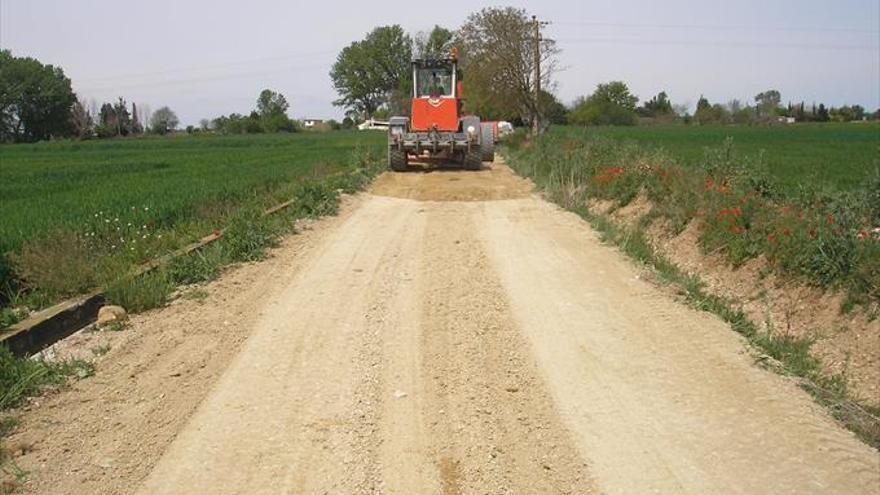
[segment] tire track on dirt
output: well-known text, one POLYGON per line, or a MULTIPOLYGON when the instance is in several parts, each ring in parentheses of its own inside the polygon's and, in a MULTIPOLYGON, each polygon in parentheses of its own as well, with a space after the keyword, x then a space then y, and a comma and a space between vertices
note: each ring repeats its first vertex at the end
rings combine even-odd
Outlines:
POLYGON ((440 474, 443 493, 585 494, 594 492, 587 465, 575 447, 560 420, 553 401, 547 392, 527 345, 511 318, 506 296, 487 257, 484 245, 476 238, 473 217, 485 206, 460 203, 431 204, 422 262, 425 290, 422 341, 430 422, 436 444, 432 447, 440 474))
POLYGON ((374 300, 393 265, 388 259, 409 226, 407 208, 390 209, 381 201, 368 201, 328 238, 319 257, 272 300, 245 346, 212 392, 140 489, 143 494, 192 492, 233 493, 368 493, 376 491, 379 470, 376 433, 379 363, 370 344, 369 322, 379 309, 374 300))
POLYGON ((218 493, 591 493, 587 467, 558 418, 529 353, 510 318, 506 300, 482 246, 473 236, 473 206, 459 203, 425 203, 372 196, 326 242, 312 266, 290 281, 288 287, 272 297, 247 344, 143 485, 139 493, 174 493, 196 490, 218 493))

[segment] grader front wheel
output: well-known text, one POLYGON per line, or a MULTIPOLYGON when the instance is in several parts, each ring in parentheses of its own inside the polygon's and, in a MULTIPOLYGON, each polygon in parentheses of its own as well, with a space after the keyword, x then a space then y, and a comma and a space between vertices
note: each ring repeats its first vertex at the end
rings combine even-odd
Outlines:
POLYGON ((400 150, 394 147, 389 147, 388 156, 389 168, 394 171, 401 172, 406 171, 408 167, 408 157, 406 151, 400 150))
POLYGON ((482 170, 482 149, 479 147, 473 147, 463 153, 463 168, 467 170, 482 170))

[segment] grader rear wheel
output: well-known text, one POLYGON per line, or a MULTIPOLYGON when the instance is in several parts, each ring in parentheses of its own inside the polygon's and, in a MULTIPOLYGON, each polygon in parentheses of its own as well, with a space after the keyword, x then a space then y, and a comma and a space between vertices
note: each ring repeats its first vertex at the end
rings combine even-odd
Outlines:
POLYGON ((481 157, 483 162, 494 162, 495 151, 494 132, 493 134, 492 124, 483 123, 481 126, 481 157))

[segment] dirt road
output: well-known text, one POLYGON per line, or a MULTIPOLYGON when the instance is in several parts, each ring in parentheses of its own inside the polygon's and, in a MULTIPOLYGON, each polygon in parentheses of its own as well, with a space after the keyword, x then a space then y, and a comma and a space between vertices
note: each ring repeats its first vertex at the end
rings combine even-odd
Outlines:
POLYGON ((377 493, 675 493, 877 493, 880 489, 880 455, 839 427, 794 384, 756 366, 741 339, 715 317, 685 308, 643 278, 641 272, 612 248, 603 245, 585 223, 530 194, 528 184, 499 163, 492 170, 382 176, 368 194, 349 202, 339 218, 327 220, 279 249, 271 260, 242 268, 210 286, 207 303, 185 302, 136 319, 130 338, 104 357, 97 374, 24 417, 23 430, 42 436, 20 462, 34 471, 28 490, 49 493, 377 493), (201 335, 200 345, 186 347, 187 337, 173 332, 201 335), (147 395, 133 405, 129 395, 147 395), (77 444, 76 432, 89 438, 77 444))

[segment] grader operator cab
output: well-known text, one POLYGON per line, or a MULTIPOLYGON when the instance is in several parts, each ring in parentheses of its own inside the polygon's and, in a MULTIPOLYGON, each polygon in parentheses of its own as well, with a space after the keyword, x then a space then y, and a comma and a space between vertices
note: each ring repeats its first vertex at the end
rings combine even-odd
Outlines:
POLYGON ((465 169, 478 170, 482 168, 482 161, 494 161, 494 132, 491 124, 482 122, 478 116, 462 115, 463 86, 454 49, 448 58, 436 60, 414 60, 412 64, 413 90, 410 117, 395 116, 389 120, 388 151, 389 167, 395 171, 407 171, 410 156, 426 156, 446 159, 461 164, 465 169))

